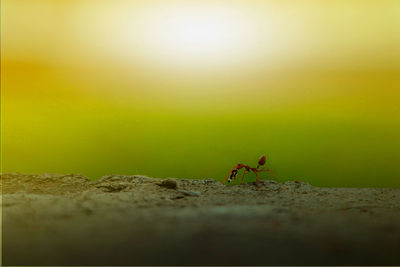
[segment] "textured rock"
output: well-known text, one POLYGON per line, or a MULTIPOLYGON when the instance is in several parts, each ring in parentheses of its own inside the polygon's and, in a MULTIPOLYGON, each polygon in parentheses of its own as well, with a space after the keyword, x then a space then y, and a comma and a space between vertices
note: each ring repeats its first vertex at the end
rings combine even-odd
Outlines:
POLYGON ((2 218, 3 228, 2 257, 4 265, 30 266, 35 265, 57 266, 62 265, 214 265, 399 265, 400 261, 400 190, 378 188, 319 188, 303 182, 289 181, 282 184, 275 181, 261 180, 257 191, 254 184, 233 185, 227 186, 216 180, 160 179, 137 175, 107 175, 94 182, 81 175, 71 175, 47 174, 43 175, 11 173, 0 175, 3 188, 2 218))
POLYGON ((192 191, 184 190, 180 189, 182 190, 178 190, 178 192, 180 192, 187 196, 193 196, 197 197, 201 195, 201 193, 192 191))

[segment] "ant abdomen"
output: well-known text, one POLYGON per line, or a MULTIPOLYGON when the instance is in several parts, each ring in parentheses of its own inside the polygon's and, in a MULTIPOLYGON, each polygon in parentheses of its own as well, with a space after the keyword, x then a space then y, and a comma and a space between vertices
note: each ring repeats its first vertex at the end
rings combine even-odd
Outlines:
POLYGON ((266 162, 266 155, 264 155, 266 154, 262 155, 258 161, 258 166, 257 169, 259 166, 263 166, 266 162))

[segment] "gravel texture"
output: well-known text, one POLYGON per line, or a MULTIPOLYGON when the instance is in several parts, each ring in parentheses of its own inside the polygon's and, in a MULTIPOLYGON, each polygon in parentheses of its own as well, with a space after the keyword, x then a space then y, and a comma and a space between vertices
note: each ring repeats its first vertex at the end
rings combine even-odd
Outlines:
POLYGON ((3 265, 45 265, 49 266, 66 265, 265 265, 400 265, 400 189, 354 188, 319 188, 303 182, 291 181, 281 184, 267 180, 260 183, 258 191, 253 184, 226 186, 214 180, 160 179, 141 176, 108 175, 97 181, 92 181, 81 175, 59 175, 51 174, 33 175, 10 173, 1 175, 2 187, 3 265))

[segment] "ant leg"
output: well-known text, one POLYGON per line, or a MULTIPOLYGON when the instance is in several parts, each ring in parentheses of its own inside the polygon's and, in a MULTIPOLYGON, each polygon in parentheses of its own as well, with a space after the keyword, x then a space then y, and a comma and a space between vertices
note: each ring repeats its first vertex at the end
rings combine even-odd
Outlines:
POLYGON ((241 184, 243 184, 244 178, 244 176, 248 173, 250 172, 246 170, 242 173, 241 182, 241 184))
POLYGON ((222 184, 226 184, 225 183, 227 179, 231 173, 235 168, 236 167, 232 167, 228 173, 223 180, 222 184))
POLYGON ((269 170, 270 172, 277 181, 282 184, 282 182, 277 175, 273 170, 269 170))
POLYGON ((281 180, 279 178, 273 170, 267 169, 261 169, 263 170, 258 170, 258 172, 270 172, 268 173, 272 174, 273 178, 277 180, 278 182, 282 184, 281 180))
POLYGON ((284 190, 287 190, 288 189, 286 185, 285 186, 279 178, 274 171, 266 168, 266 169, 259 170, 258 172, 268 172, 273 175, 274 179, 275 179, 283 186, 284 190))
POLYGON ((256 191, 258 191, 258 183, 259 181, 258 172, 254 172, 256 176, 256 191))

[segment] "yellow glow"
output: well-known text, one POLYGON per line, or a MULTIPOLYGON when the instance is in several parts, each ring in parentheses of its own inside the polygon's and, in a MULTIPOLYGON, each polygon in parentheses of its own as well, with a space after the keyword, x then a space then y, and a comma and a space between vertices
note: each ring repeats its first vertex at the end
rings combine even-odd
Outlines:
POLYGON ((399 185, 398 174, 400 123, 400 0, 339 0, 331 1, 303 0, 5 0, 1 0, 1 96, 3 172, 13 171, 37 173, 46 172, 81 172, 94 177, 108 173, 140 173, 158 177, 223 177, 239 156, 246 162, 253 162, 255 156, 267 152, 274 158, 274 165, 283 177, 310 178, 322 185, 348 185, 353 182, 370 186, 399 185), (342 167, 332 169, 332 162, 342 167))
MULTIPOLYGON (((273 17, 269 11, 259 12, 256 7, 247 6, 242 3, 233 3, 229 4, 225 1, 151 1, 139 2, 121 1, 117 2, 99 1, 94 9, 90 2, 84 1, 77 4, 73 17, 77 24, 73 26, 76 34, 72 38, 80 40, 81 48, 89 44, 91 53, 102 53, 109 56, 110 61, 117 61, 135 65, 168 68, 181 71, 188 68, 196 71, 200 69, 217 70, 228 66, 233 68, 247 64, 251 64, 267 47, 265 42, 278 28, 268 25, 273 17)), ((274 45, 270 42, 270 48, 274 45)))
POLYGON ((154 58, 165 61, 172 62, 176 65, 206 65, 209 67, 219 63, 230 64, 232 58, 238 57, 251 51, 252 45, 252 40, 257 37, 253 31, 254 27, 254 22, 248 14, 239 12, 240 10, 229 8, 223 8, 218 6, 194 7, 189 5, 165 8, 145 15, 144 24, 140 33, 144 39, 143 43, 147 49, 142 49, 154 58))

